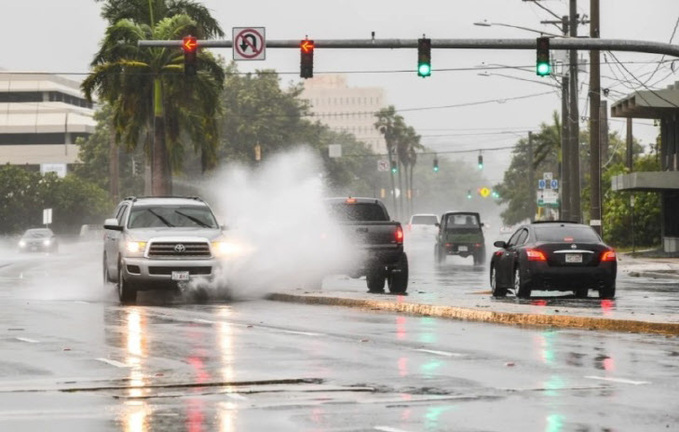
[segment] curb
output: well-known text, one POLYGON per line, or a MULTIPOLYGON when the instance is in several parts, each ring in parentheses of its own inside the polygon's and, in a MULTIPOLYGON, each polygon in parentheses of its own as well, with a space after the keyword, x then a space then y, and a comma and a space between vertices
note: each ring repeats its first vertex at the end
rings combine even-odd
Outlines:
POLYGON ((676 271, 672 270, 666 271, 631 271, 627 274, 631 277, 643 277, 655 279, 670 279, 679 280, 679 275, 676 271))
POLYGON ((413 315, 421 315, 460 320, 523 326, 563 328, 568 328, 590 330, 602 330, 620 332, 662 334, 660 335, 679 336, 679 323, 663 323, 593 317, 499 312, 447 306, 432 305, 412 303, 349 299, 319 296, 274 293, 267 296, 269 300, 297 303, 337 306, 393 312, 400 312, 413 315))

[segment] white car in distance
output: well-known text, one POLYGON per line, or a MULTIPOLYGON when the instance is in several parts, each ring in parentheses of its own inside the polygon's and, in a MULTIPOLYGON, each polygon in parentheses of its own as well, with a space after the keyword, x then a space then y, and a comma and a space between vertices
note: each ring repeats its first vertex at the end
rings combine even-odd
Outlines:
POLYGON ((413 214, 411 217, 407 225, 407 229, 406 231, 408 236, 413 239, 421 239, 434 240, 438 232, 438 226, 439 220, 437 215, 433 214, 413 214))

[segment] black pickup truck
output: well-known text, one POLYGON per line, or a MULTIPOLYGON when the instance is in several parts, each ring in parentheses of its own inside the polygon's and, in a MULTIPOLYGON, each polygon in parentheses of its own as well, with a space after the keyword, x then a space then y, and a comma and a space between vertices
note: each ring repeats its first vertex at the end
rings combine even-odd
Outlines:
POLYGON ((350 276, 356 278, 366 275, 367 287, 370 292, 383 292, 386 281, 390 293, 405 293, 408 285, 408 259, 403 246, 404 234, 400 222, 392 221, 385 206, 380 200, 373 198, 343 198, 326 198, 326 204, 333 218, 341 224, 352 245, 358 249, 357 254, 361 259, 346 273, 350 276))

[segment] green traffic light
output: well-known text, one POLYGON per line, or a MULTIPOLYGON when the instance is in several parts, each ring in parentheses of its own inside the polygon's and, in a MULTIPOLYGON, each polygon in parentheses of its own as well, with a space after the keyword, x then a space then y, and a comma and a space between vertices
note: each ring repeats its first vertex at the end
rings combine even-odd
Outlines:
POLYGON ((549 62, 538 62, 537 65, 536 72, 538 76, 545 76, 550 75, 551 71, 551 66, 549 62))
POLYGON ((426 63, 422 63, 418 65, 418 75, 422 77, 426 77, 431 75, 431 68, 430 64, 426 63))

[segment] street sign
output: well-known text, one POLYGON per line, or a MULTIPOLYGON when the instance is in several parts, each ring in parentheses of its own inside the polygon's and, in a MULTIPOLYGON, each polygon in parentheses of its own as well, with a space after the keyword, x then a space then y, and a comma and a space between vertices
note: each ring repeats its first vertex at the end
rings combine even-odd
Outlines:
POLYGON ((386 159, 379 159, 377 162, 377 170, 380 172, 385 172, 389 171, 389 161, 386 159))
POLYGON ((553 173, 551 172, 544 172, 543 175, 543 179, 546 180, 552 180, 553 178, 553 173))
POLYGON ((233 27, 233 60, 265 60, 265 48, 266 44, 264 27, 233 27))
POLYGON ((554 190, 558 189, 558 180, 554 179, 551 180, 550 188, 554 190))
POLYGON ((56 173, 58 177, 63 178, 67 175, 67 163, 44 163, 40 165, 40 173, 44 175, 45 174, 51 172, 56 173))
POLYGON ((539 179, 538 182, 538 189, 542 190, 546 188, 546 183, 545 179, 539 179))
POLYGON ((46 209, 43 209, 43 225, 48 225, 52 223, 52 209, 50 208, 46 209))
POLYGON ((548 189, 538 191, 537 198, 537 205, 540 207, 554 207, 558 206, 559 200, 559 195, 557 191, 548 189))

